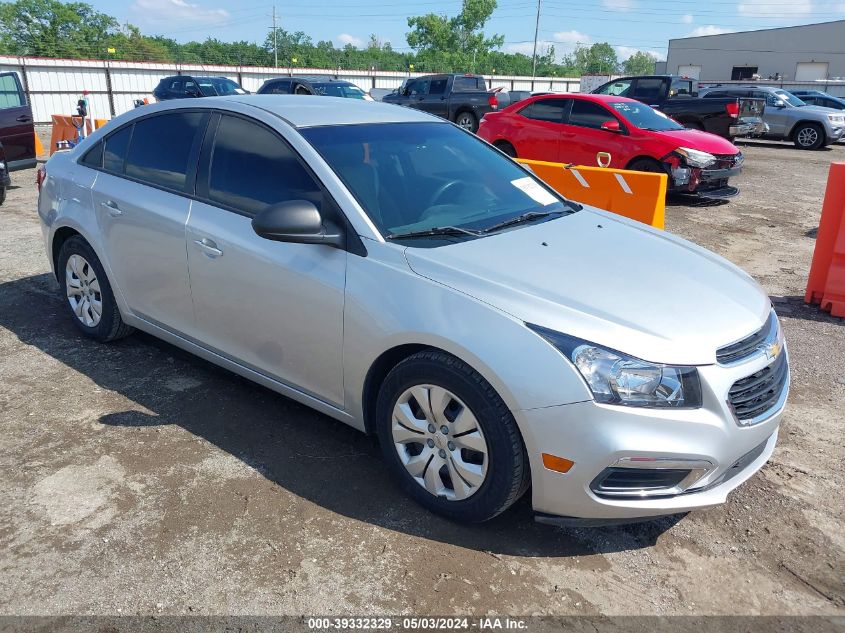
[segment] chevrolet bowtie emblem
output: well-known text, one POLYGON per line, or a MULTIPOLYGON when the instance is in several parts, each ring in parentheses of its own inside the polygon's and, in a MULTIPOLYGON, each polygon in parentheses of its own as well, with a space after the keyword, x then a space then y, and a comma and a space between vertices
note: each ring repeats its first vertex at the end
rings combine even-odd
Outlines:
POLYGON ((774 341, 763 346, 763 349, 767 358, 770 360, 775 360, 780 354, 782 350, 782 343, 779 341, 774 341))

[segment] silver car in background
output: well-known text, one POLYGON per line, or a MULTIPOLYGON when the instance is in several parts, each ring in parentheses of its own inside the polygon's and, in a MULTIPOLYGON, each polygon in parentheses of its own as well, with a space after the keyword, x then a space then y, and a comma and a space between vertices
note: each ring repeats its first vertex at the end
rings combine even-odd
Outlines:
POLYGON ((359 429, 378 435, 388 469, 409 495, 431 510, 456 520, 484 521, 509 508, 529 487, 538 519, 555 524, 625 522, 716 505, 765 463, 774 448, 788 390, 789 372, 781 328, 767 296, 751 278, 726 260, 675 236, 562 198, 527 170, 457 126, 419 111, 370 102, 314 97, 252 95, 155 104, 120 116, 71 151, 56 154, 48 161, 38 204, 47 252, 69 316, 84 335, 107 342, 141 329, 359 429))

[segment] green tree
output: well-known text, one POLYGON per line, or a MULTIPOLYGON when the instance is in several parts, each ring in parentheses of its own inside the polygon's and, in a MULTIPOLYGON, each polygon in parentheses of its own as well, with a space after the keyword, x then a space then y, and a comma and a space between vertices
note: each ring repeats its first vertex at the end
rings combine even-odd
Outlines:
POLYGON ((596 43, 589 47, 580 47, 575 50, 573 54, 573 59, 575 70, 580 74, 614 74, 618 69, 618 61, 616 53, 612 46, 606 43, 596 43))
POLYGON ((464 71, 482 66, 492 51, 503 44, 505 36, 497 35, 487 37, 483 31, 483 27, 497 7, 497 0, 463 0, 461 10, 457 15, 451 18, 445 15, 428 14, 409 18, 408 25, 411 30, 406 37, 409 46, 416 51, 418 60, 427 70, 464 71))
POLYGON ((650 53, 638 51, 623 62, 623 70, 626 75, 649 75, 654 73, 655 69, 655 64, 657 57, 650 53))
POLYGON ((17 0, 13 2, 0 2, 0 45, 6 54, 75 58, 95 57, 102 58, 107 55, 106 42, 119 31, 119 24, 115 18, 97 11, 90 5, 81 2, 63 3, 57 0, 17 0))

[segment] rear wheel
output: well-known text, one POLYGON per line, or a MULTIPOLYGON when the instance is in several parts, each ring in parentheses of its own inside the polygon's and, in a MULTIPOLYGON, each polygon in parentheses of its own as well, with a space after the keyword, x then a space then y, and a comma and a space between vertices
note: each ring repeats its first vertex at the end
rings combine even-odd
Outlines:
POLYGON ((384 457, 394 476, 408 494, 427 509, 455 520, 473 522, 486 521, 510 507, 528 489, 529 467, 522 441, 513 416, 491 385, 477 372, 457 358, 436 349, 417 353, 398 364, 387 376, 380 390, 377 406, 377 430, 384 457))
POLYGON ((57 271, 65 299, 64 303, 78 329, 87 336, 101 342, 107 342, 124 337, 132 332, 133 328, 125 324, 122 320, 109 283, 102 266, 91 246, 81 236, 77 235, 66 240, 61 247, 57 263, 57 271))
POLYGON ((499 141, 495 143, 494 142, 494 146, 508 156, 512 158, 517 158, 517 153, 515 149, 509 142, 505 141, 499 141))
POLYGON ((800 149, 814 150, 820 148, 824 143, 824 133, 819 125, 811 123, 806 123, 798 126, 793 133, 793 143, 800 149))
POLYGON ((455 119, 455 123, 459 126, 471 132, 476 133, 478 126, 478 119, 472 112, 466 111, 458 113, 455 119))

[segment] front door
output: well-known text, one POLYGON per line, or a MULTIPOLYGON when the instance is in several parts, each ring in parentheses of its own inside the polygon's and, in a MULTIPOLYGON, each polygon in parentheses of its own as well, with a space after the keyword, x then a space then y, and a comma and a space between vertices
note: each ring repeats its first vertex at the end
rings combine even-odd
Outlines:
POLYGON ((188 261, 196 321, 196 337, 208 347, 241 364, 338 407, 343 407, 342 347, 346 252, 329 246, 278 242, 261 238, 252 230, 251 219, 269 205, 295 199, 306 199, 316 203, 324 217, 332 213, 332 203, 279 134, 255 120, 225 114, 212 123, 206 138, 196 190, 203 202, 194 201, 187 228, 188 261))
POLYGON ((134 314, 161 327, 180 333, 190 333, 194 321, 185 249, 185 230, 191 203, 186 193, 192 185, 200 140, 209 115, 200 112, 180 111, 152 115, 120 128, 106 138, 99 173, 92 191, 94 205, 114 282, 134 314))
POLYGON ((790 127, 790 123, 794 120, 792 116, 794 110, 787 104, 774 94, 761 91, 752 92, 752 97, 762 98, 766 99, 766 106, 764 110, 764 120, 769 126, 769 134, 776 136, 785 136, 789 131, 790 127))
POLYGON ((32 109, 28 103, 17 74, 13 72, 0 73, 0 142, 3 146, 9 171, 31 167, 35 166, 35 142, 32 109))
POLYGON ((619 121, 614 115, 600 104, 581 99, 574 99, 565 126, 560 151, 561 162, 594 167, 599 166, 600 154, 604 166, 619 167, 621 158, 617 150, 620 134, 600 129, 602 124, 608 121, 619 121), (610 154, 610 165, 605 164, 606 154, 610 154))

